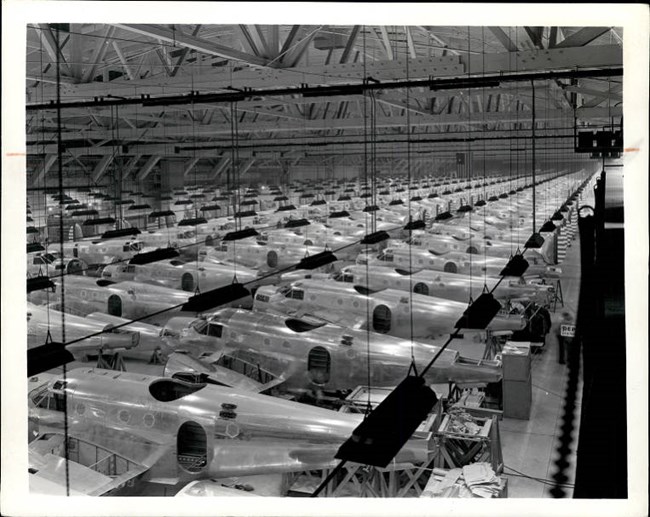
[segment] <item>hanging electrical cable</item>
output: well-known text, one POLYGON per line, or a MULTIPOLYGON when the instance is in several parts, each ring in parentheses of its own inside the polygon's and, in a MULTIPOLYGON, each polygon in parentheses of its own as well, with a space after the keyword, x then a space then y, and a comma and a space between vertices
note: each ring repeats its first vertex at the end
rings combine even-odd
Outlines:
MULTIPOLYGON (((62 261, 65 257, 64 250, 64 223, 63 219, 64 211, 63 166, 62 158, 63 152, 61 110, 60 106, 61 98, 61 60, 63 59, 60 41, 60 28, 57 24, 55 28, 56 44, 56 90, 57 106, 56 110, 57 130, 57 151, 58 173, 59 213, 59 228, 60 254, 62 261)), ((62 369, 63 391, 64 446, 65 472, 66 496, 70 497, 70 482, 69 459, 70 455, 67 389, 67 366, 63 363, 62 369)), ((60 298, 61 302, 61 344, 66 345, 65 318, 65 282, 63 278, 61 281, 61 293, 60 298)))
MULTIPOLYGON (((408 229, 408 247, 409 269, 409 311, 411 367, 415 375, 418 376, 414 354, 414 342, 413 338, 414 332, 413 305, 413 283, 412 248, 413 244, 412 239, 412 230, 408 229)), ((410 88, 406 87, 406 130, 407 136, 406 140, 407 168, 408 200, 408 218, 409 224, 412 224, 411 189, 412 184, 411 169, 411 122, 410 114, 411 110, 410 101, 410 88)), ((405 31, 407 35, 405 47, 405 58, 406 78, 408 82, 410 77, 409 70, 409 63, 410 59, 408 45, 408 27, 405 25, 405 31)))

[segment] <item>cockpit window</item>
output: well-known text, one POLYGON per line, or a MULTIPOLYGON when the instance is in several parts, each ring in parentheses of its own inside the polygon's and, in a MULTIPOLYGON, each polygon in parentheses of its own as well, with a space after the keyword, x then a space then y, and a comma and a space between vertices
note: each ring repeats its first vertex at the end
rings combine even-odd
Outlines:
POLYGON ((208 330, 207 335, 214 337, 221 338, 222 336, 223 328, 222 324, 210 323, 208 325, 208 330))
POLYGON ((149 387, 150 394, 157 400, 163 402, 169 402, 174 401, 197 392, 205 387, 206 383, 194 384, 175 379, 164 378, 162 379, 158 379, 152 382, 149 387))
POLYGON ((207 334, 207 328, 208 324, 207 321, 203 320, 199 320, 191 324, 191 327, 198 333, 203 335, 207 334))

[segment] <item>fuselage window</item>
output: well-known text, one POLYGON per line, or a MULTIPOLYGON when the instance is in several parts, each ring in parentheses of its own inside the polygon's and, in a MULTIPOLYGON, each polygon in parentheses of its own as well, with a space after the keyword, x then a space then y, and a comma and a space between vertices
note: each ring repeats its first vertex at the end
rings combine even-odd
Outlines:
POLYGON ((308 357, 308 370, 312 381, 316 384, 324 384, 328 382, 330 378, 331 360, 330 354, 324 347, 316 346, 310 350, 308 357))

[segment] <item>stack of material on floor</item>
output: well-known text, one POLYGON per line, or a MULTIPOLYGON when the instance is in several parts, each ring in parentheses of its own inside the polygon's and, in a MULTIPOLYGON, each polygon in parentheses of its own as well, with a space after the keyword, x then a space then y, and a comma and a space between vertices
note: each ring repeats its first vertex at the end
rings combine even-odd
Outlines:
POLYGON ((484 462, 463 466, 462 471, 463 477, 467 486, 473 494, 479 497, 488 498, 498 496, 500 489, 500 480, 490 465, 484 462))
POLYGON ((438 468, 434 468, 431 476, 423 492, 420 497, 441 498, 470 498, 477 497, 484 498, 505 497, 505 480, 500 479, 488 463, 481 462, 463 467, 449 470, 438 468))

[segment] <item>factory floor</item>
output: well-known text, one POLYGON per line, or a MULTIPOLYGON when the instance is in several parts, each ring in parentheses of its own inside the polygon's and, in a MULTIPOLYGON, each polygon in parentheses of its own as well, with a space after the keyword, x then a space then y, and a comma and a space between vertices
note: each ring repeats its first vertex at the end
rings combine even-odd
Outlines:
MULTIPOLYGON (((532 408, 529 420, 521 420, 505 418, 500 422, 500 430, 505 470, 508 480, 508 498, 536 498, 551 497, 550 490, 552 486, 541 481, 552 483, 552 476, 557 471, 554 463, 558 457, 556 450, 559 445, 558 438, 561 432, 564 400, 567 376, 567 366, 558 363, 558 348, 557 339, 554 333, 549 333, 544 347, 537 353, 533 355, 532 374, 532 408)), ((576 233, 576 238, 568 249, 566 259, 560 266, 562 270, 561 284, 565 308, 569 309, 575 316, 578 303, 580 276, 580 264, 579 241, 576 233)), ((582 375, 578 386, 577 407, 574 417, 573 441, 570 456, 566 458, 569 464, 565 473, 568 478, 567 483, 573 484, 575 479, 577 439, 579 430, 580 409, 582 382, 582 375)), ((554 323, 560 319, 563 309, 559 303, 556 312, 550 314, 554 323)), ((565 497, 572 497, 572 488, 566 488, 565 497)))

